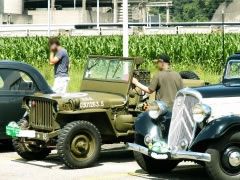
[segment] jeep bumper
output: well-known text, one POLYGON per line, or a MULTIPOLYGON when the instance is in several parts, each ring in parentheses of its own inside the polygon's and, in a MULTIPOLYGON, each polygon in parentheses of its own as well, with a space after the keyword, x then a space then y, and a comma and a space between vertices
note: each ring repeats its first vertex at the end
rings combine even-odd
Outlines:
POLYGON ((176 159, 182 160, 180 159, 189 160, 202 161, 206 162, 210 162, 211 160, 211 155, 207 153, 203 153, 187 151, 171 151, 164 153, 160 153, 154 152, 143 146, 133 143, 127 143, 127 149, 142 153, 143 154, 152 157, 152 158, 161 160, 168 159, 173 159, 178 160, 176 159))
POLYGON ((7 135, 12 137, 13 138, 23 138, 34 139, 44 141, 46 142, 50 140, 50 139, 55 137, 58 136, 60 130, 56 130, 51 132, 41 132, 33 130, 22 129, 14 122, 10 122, 6 127, 6 133, 7 135))

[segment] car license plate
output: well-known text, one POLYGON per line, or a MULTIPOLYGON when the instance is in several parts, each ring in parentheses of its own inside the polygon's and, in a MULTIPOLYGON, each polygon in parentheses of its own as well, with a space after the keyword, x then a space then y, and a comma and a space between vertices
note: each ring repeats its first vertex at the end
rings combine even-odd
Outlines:
POLYGON ((151 157, 153 157, 155 159, 168 159, 168 155, 166 154, 159 154, 153 152, 151 153, 151 157))
POLYGON ((20 130, 17 136, 19 137, 23 137, 34 138, 36 137, 36 131, 32 130, 20 130))

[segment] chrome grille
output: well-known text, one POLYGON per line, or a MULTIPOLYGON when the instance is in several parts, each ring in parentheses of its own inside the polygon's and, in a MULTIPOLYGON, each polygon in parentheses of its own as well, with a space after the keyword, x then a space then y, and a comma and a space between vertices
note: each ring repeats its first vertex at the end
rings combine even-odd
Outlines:
POLYGON ((201 99, 201 95, 197 91, 190 89, 184 89, 180 91, 179 91, 174 102, 173 110, 172 113, 172 117, 169 131, 168 140, 168 146, 173 150, 177 149, 178 150, 186 150, 192 141, 194 137, 197 123, 193 120, 192 109, 197 103, 200 103, 201 99))
POLYGON ((55 118, 54 106, 53 102, 45 100, 31 99, 30 98, 29 102, 31 105, 30 109, 29 122, 31 127, 38 129, 48 130, 52 130, 53 128, 53 122, 55 118))

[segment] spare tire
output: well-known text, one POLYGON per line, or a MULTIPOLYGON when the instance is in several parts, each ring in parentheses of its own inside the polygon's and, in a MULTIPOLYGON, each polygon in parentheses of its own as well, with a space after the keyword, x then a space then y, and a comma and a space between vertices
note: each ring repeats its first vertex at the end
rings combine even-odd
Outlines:
POLYGON ((199 76, 195 73, 191 71, 182 71, 179 73, 182 78, 183 79, 187 79, 200 80, 199 76))

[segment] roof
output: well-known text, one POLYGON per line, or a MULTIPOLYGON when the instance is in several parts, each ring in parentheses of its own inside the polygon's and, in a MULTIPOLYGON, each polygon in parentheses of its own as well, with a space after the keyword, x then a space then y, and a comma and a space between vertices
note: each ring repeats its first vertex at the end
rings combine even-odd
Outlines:
POLYGON ((16 61, 4 60, 0 60, 0 69, 12 69, 21 71, 25 72, 32 77, 32 78, 37 85, 39 89, 41 92, 46 93, 51 93, 53 92, 51 88, 50 88, 48 84, 42 75, 37 69, 30 65, 22 62, 16 61))
POLYGON ((228 57, 228 60, 239 59, 240 59, 240 52, 236 52, 236 53, 228 57))

